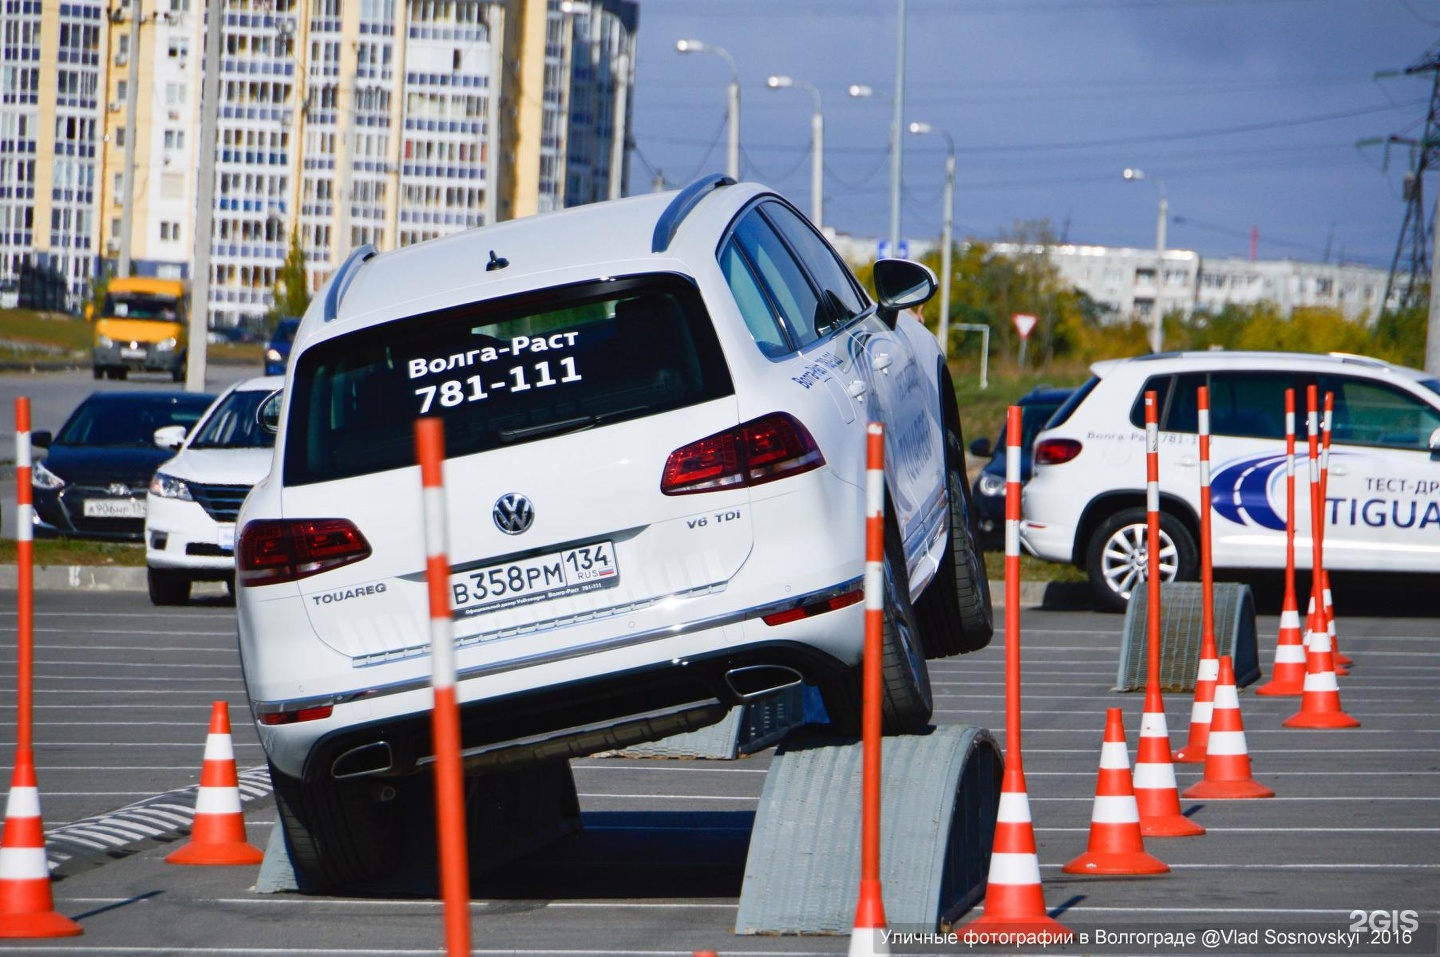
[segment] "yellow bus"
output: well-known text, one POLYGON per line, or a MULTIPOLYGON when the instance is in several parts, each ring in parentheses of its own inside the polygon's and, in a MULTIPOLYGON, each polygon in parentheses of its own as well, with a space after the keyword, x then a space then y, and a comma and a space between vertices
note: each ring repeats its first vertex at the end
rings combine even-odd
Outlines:
POLYGON ((185 280, 142 277, 110 278, 101 311, 94 317, 94 338, 92 368, 94 378, 125 379, 130 371, 169 372, 175 382, 184 382, 186 370, 189 286, 185 280))

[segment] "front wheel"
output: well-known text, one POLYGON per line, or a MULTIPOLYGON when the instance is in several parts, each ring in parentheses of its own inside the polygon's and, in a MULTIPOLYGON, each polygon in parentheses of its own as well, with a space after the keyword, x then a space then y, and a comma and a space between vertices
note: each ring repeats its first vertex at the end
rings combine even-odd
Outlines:
MULTIPOLYGON (((1134 590, 1144 585, 1148 578, 1147 511, 1136 507, 1122 510, 1105 520, 1090 539, 1086 554, 1086 569, 1099 609, 1111 611, 1124 611, 1134 590)), ((1161 511, 1159 518, 1159 569, 1161 581, 1194 580, 1198 575, 1198 554, 1194 539, 1181 521, 1172 515, 1161 511)))
POLYGON ((170 606, 186 604, 189 600, 191 589, 191 580, 182 573, 147 567, 147 582, 149 597, 155 606, 170 606))

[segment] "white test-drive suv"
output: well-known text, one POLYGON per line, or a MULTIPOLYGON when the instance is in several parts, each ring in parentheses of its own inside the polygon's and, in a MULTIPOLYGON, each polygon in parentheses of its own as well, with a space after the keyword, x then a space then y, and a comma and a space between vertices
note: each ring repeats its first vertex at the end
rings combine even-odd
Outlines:
POLYGON ((1159 440, 1161 573, 1164 580, 1199 578, 1199 479, 1197 389, 1208 385, 1211 408, 1212 563, 1219 572, 1285 568, 1286 511, 1285 390, 1294 389, 1296 406, 1297 563, 1307 568, 1311 549, 1305 390, 1312 384, 1335 398, 1325 509, 1325 561, 1330 570, 1440 574, 1440 381, 1422 372, 1354 355, 1209 351, 1158 354, 1094 364, 1093 377, 1060 408, 1037 436, 1033 451, 1034 473, 1023 494, 1022 544, 1037 557, 1085 567, 1099 605, 1118 611, 1146 576, 1144 393, 1156 391, 1159 440))
POLYGON ((932 295, 936 280, 924 266, 895 259, 875 264, 876 305, 819 233, 783 199, 761 187, 709 176, 678 192, 624 199, 503 223, 383 254, 357 249, 306 313, 293 347, 272 470, 245 502, 237 557, 240 648, 249 697, 271 768, 290 853, 303 878, 316 887, 361 880, 393 862, 408 827, 397 797, 424 783, 431 759, 427 587, 413 421, 435 415, 444 421, 450 574, 466 771, 478 774, 516 762, 564 759, 713 724, 731 707, 806 681, 819 689, 832 724, 848 734, 859 730, 866 421, 886 424, 888 503, 885 726, 893 734, 923 730, 933 709, 925 660, 983 648, 993 632, 988 585, 969 516, 961 423, 951 382, 934 337, 907 311, 932 295))
POLYGON ((236 521, 243 500, 257 480, 270 470, 275 434, 261 427, 258 410, 283 386, 283 377, 265 376, 238 382, 219 396, 187 435, 184 426, 170 426, 156 431, 157 444, 176 450, 175 457, 162 464, 151 478, 146 501, 145 533, 148 592, 155 605, 179 605, 188 601, 194 581, 226 581, 233 588, 236 521))

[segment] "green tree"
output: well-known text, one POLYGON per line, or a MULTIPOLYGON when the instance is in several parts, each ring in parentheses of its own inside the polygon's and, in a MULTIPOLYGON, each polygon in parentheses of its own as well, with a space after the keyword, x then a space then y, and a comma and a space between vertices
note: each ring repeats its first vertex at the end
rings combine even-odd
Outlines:
POLYGON ((304 253, 300 243, 298 231, 291 231, 287 256, 277 275, 273 291, 273 305, 268 318, 272 323, 281 316, 302 316, 308 307, 311 298, 306 270, 304 253))

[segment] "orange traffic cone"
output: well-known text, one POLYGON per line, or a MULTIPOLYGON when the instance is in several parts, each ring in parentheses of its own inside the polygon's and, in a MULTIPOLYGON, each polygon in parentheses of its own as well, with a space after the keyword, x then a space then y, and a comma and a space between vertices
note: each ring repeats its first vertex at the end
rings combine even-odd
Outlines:
POLYGON ((1338 674, 1349 673, 1341 670, 1354 663, 1352 659, 1342 653, 1339 648, 1335 613, 1328 569, 1322 569, 1322 586, 1323 600, 1326 628, 1330 636, 1332 653, 1338 674))
POLYGON ((1236 688, 1232 659, 1223 655, 1219 662, 1219 677, 1215 693, 1214 712, 1203 779, 1183 792, 1185 798, 1192 799, 1237 799, 1274 797, 1274 791, 1253 780, 1236 688))
POLYGON ((1062 872, 1074 874, 1139 875, 1166 873, 1170 867, 1145 851, 1125 740, 1121 708, 1109 708, 1107 714, 1087 851, 1063 866, 1062 872))
POLYGON ((1048 915, 1044 900, 1036 845, 1027 791, 1023 773, 1012 764, 1005 769, 997 816, 983 915, 968 926, 977 929, 1030 933, 1043 931, 1068 936, 1071 931, 1048 915))
MULTIPOLYGON (((1308 653, 1313 637, 1317 633, 1324 632, 1328 636, 1330 632, 1322 605, 1317 611, 1317 605, 1313 594, 1308 605, 1304 643, 1308 653)), ((1331 658, 1333 671, 1338 676, 1347 676, 1349 673, 1347 668, 1337 662, 1334 657, 1332 643, 1331 648, 1331 658)), ((1308 656, 1307 658, 1307 672, 1308 670, 1308 656)))
POLYGON ((227 701, 215 701, 213 706, 190 842, 165 858, 172 864, 223 865, 259 864, 263 859, 263 852, 247 842, 234 756, 227 701))
POLYGON ((1208 634, 1202 640, 1201 658, 1198 663, 1188 742, 1173 753, 1172 760, 1176 763, 1201 763, 1205 761, 1209 734, 1211 729, 1215 686, 1219 671, 1219 665, 1213 640, 1208 634))
POLYGON ((1133 780, 1133 784, 1143 835, 1159 837, 1187 837, 1204 835, 1205 829, 1184 816, 1180 808, 1178 787, 1172 762, 1165 714, 1158 686, 1152 685, 1147 689, 1133 780))
POLYGON ((1307 656, 1307 669, 1299 712, 1283 722, 1283 726, 1295 728, 1345 728, 1358 727, 1361 723, 1343 711, 1329 643, 1329 633, 1322 628, 1308 635, 1307 656))
POLYGON ((1296 696, 1302 694, 1306 667, 1305 641, 1301 630, 1298 610, 1293 589, 1287 589, 1284 605, 1281 613, 1278 640, 1273 661, 1271 679, 1263 685, 1255 689, 1256 694, 1271 696, 1296 696))
POLYGON ((84 931, 80 925, 54 911, 51 884, 32 751, 17 750, 0 849, 0 938, 49 938, 81 935, 84 931))

